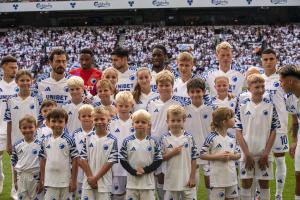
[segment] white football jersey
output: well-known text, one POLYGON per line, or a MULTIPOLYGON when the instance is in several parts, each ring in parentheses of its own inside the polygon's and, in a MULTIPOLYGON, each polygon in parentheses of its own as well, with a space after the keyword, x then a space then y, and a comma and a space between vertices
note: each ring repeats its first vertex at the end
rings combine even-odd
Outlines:
POLYGON ((19 89, 15 81, 14 80, 9 83, 8 83, 2 79, 0 82, 0 113, 1 117, 0 124, 0 135, 2 135, 6 136, 7 134, 7 122, 3 121, 4 117, 6 108, 7 99, 13 95, 18 93, 19 89))
MULTIPOLYGON (((201 147, 203 144, 209 132, 211 131, 210 126, 212 121, 212 117, 213 107, 209 105, 203 104, 199 107, 198 108, 192 104, 191 104, 184 107, 186 112, 186 121, 184 125, 184 128, 187 132, 192 134, 195 141, 197 147, 201 147)), ((198 160, 198 164, 206 164, 209 162, 199 159, 198 160)))
POLYGON ((207 76, 202 77, 206 80, 206 81, 208 89, 209 89, 209 93, 212 97, 217 95, 217 93, 215 87, 215 78, 219 76, 227 76, 229 79, 229 84, 230 84, 229 88, 229 92, 233 94, 235 96, 239 95, 242 91, 243 87, 247 86, 246 85, 246 83, 245 78, 243 74, 235 70, 232 70, 232 69, 227 72, 226 73, 218 69, 219 70, 214 70, 210 72, 208 72, 207 76))
POLYGON ((24 139, 20 140, 14 144, 12 153, 11 157, 11 161, 13 166, 16 170, 18 172, 23 172, 34 173, 39 172, 40 165, 39 162, 39 154, 41 147, 41 146, 40 142, 36 139, 28 144, 24 139))
POLYGON ((180 105, 184 106, 184 104, 175 97, 173 99, 173 97, 167 101, 165 102, 161 101, 161 100, 158 95, 158 97, 155 98, 149 101, 147 105, 146 109, 151 115, 151 136, 158 138, 163 134, 169 131, 168 130, 168 129, 166 121, 167 119, 167 111, 170 105, 180 105))
POLYGON ((19 128, 19 121, 26 115, 31 115, 37 119, 37 121, 41 121, 42 116, 40 114, 40 108, 42 101, 41 97, 36 95, 32 93, 32 94, 25 99, 23 99, 17 94, 14 95, 10 97, 7 101, 7 108, 5 112, 5 121, 10 122, 12 122, 12 133, 11 131, 12 144, 19 140, 23 138, 23 136, 19 128))
POLYGON ((234 111, 235 111, 237 100, 237 98, 231 98, 230 101, 228 97, 227 97, 223 100, 216 98, 218 97, 213 97, 211 100, 212 105, 216 108, 224 107, 232 109, 234 111))
MULTIPOLYGON (((74 131, 72 135, 73 135, 76 145, 76 146, 78 153, 81 153, 82 151, 84 142, 86 137, 90 132, 85 132, 82 128, 78 128, 78 129, 74 131)), ((77 182, 82 183, 83 183, 83 179, 84 173, 83 171, 79 166, 78 171, 77 182)))
POLYGON ((288 133, 288 113, 286 109, 284 98, 284 92, 280 85, 279 78, 279 74, 273 74, 270 76, 266 76, 265 74, 261 75, 264 77, 265 81, 265 88, 271 95, 272 100, 276 108, 279 118, 281 127, 277 130, 277 132, 282 133, 288 133))
POLYGON ((118 74, 118 81, 116 85, 118 91, 133 91, 133 88, 136 83, 136 72, 134 70, 130 69, 128 69, 128 70, 123 73, 122 73, 117 70, 118 74))
POLYGON ((187 185, 190 176, 191 170, 191 164, 192 160, 196 160, 199 156, 192 134, 188 133, 189 132, 184 131, 182 135, 178 137, 169 132, 165 134, 161 137, 161 142, 162 153, 164 154, 168 152, 173 150, 177 147, 183 145, 181 152, 177 155, 174 156, 165 162, 166 167, 164 179, 164 190, 173 191, 182 191, 191 189, 187 185))
MULTIPOLYGON (((235 161, 231 160, 226 162, 222 161, 214 161, 209 161, 210 173, 210 183, 212 187, 229 187, 237 184, 237 176, 235 164, 235 161)), ((226 151, 232 153, 240 153, 239 147, 234 135, 229 133, 225 137, 221 135, 214 131, 209 133, 204 143, 200 152, 200 155, 213 154, 226 151)))
MULTIPOLYGON (((127 161, 132 168, 136 169, 139 167, 145 167, 151 165, 155 161, 162 160, 162 156, 160 148, 158 143, 155 139, 150 136, 146 136, 143 140, 138 140, 134 134, 128 137, 123 141, 122 146, 120 152, 120 159, 127 161)), ((155 183, 154 172, 150 172, 152 173, 145 174, 141 176, 134 176, 127 172, 127 183, 126 187, 129 189, 139 189, 143 190, 148 189, 155 189, 155 183)))
POLYGON ((71 161, 79 156, 74 139, 65 129, 61 136, 55 138, 51 135, 44 138, 41 145, 41 150, 39 154, 39 157, 46 160, 45 171, 45 176, 44 185, 51 187, 69 187, 71 175, 71 161))
POLYGON ((58 81, 54 80, 50 75, 50 73, 42 76, 37 79, 36 87, 37 91, 43 99, 53 100, 54 101, 59 105, 61 106, 71 100, 71 97, 68 91, 67 80, 72 76, 66 73, 65 78, 64 78, 58 81))
MULTIPOLYGON (((109 163, 118 163, 118 155, 117 140, 112 134, 107 134, 106 136, 100 137, 96 135, 95 131, 93 131, 87 135, 80 155, 82 159, 87 160, 92 173, 94 175, 102 168, 104 164, 109 163)), ((112 171, 111 169, 105 173, 97 182, 98 188, 98 192, 111 192, 112 186, 112 171)), ((83 189, 91 189, 91 188, 87 181, 87 176, 84 174, 83 189)))
POLYGON ((84 105, 83 102, 80 103, 76 105, 70 100, 65 104, 61 107, 67 112, 68 116, 67 128, 70 134, 71 133, 72 133, 77 129, 81 127, 81 123, 78 117, 79 116, 78 112, 81 106, 84 105))
MULTIPOLYGON (((112 118, 112 119, 109 126, 109 131, 113 136, 117 138, 118 150, 119 151, 125 138, 129 136, 134 132, 134 128, 132 126, 132 119, 130 118, 126 121, 121 120, 118 116, 116 116, 112 118)), ((121 165, 120 163, 117 163, 113 165, 113 175, 116 176, 127 176, 127 174, 125 170, 121 165)))
POLYGON ((184 83, 180 77, 176 79, 174 85, 173 92, 173 96, 178 98, 181 99, 182 102, 185 102, 185 104, 191 103, 189 102, 191 101, 187 91, 187 85, 188 81, 185 82, 184 83))
POLYGON ((41 141, 46 137, 52 134, 53 133, 51 128, 46 125, 45 122, 45 120, 42 125, 41 123, 41 126, 37 129, 36 134, 36 138, 40 141, 41 141))
MULTIPOLYGON (((247 98, 242 102, 238 106, 236 110, 236 123, 235 127, 242 131, 244 139, 247 145, 249 150, 254 157, 258 157, 261 156, 265 148, 270 135, 271 131, 280 128, 280 123, 276 109, 273 103, 269 99, 265 98, 258 104, 256 104, 249 99, 251 98, 247 98)), ((271 152, 270 153, 269 158, 272 159, 271 152)), ((244 158, 242 153, 242 155, 242 161, 244 158)))
POLYGON ((159 96, 159 94, 155 92, 151 92, 148 94, 141 93, 140 99, 137 103, 136 101, 133 107, 133 111, 138 111, 136 110, 142 109, 146 110, 147 105, 150 100, 158 96, 159 96))

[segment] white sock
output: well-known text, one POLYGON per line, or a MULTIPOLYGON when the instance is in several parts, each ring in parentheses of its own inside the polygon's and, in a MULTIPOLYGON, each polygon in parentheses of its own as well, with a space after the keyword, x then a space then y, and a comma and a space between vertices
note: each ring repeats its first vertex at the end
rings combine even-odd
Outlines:
POLYGON ((300 196, 295 196, 295 200, 300 200, 300 196))
POLYGON ((207 199, 210 200, 211 200, 210 197, 211 192, 212 188, 206 188, 207 192, 207 199))
POLYGON ((247 189, 241 188, 241 195, 240 196, 242 200, 252 200, 253 198, 251 194, 251 192, 252 194, 251 189, 247 189))
POLYGON ((163 200, 164 199, 164 195, 163 184, 158 184, 157 182, 157 187, 156 188, 158 200, 163 200))
POLYGON ((0 181, 3 181, 4 179, 3 166, 2 161, 3 155, 0 155, 0 181))
POLYGON ((260 194, 261 200, 270 200, 270 189, 260 189, 260 194))
POLYGON ((282 196, 282 194, 284 187, 286 175, 286 166, 285 157, 275 157, 276 167, 276 174, 275 172, 276 180, 276 195, 282 196))

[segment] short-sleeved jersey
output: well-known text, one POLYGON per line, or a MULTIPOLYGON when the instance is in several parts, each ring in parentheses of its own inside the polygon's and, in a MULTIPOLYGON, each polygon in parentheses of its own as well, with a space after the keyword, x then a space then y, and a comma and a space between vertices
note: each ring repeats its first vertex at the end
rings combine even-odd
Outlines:
POLYGON ((28 143, 23 139, 22 139, 18 141, 18 142, 14 144, 12 153, 11 157, 11 161, 13 166, 17 172, 22 172, 35 173, 39 172, 40 165, 39 164, 39 152, 41 148, 40 143, 37 139, 29 143, 28 143))
POLYGON ((282 133, 286 133, 287 135, 288 129, 288 113, 286 109, 284 98, 284 92, 280 85, 279 78, 279 74, 276 74, 276 73, 269 76, 264 75, 266 74, 261 75, 264 77, 265 81, 265 88, 270 94, 273 102, 276 108, 279 118, 281 127, 277 130, 277 132, 282 133))
MULTIPOLYGON (((266 98, 265 98, 258 104, 256 104, 249 99, 251 98, 247 98, 237 107, 236 114, 236 124, 235 126, 237 129, 242 131, 245 142, 246 143, 251 154, 255 157, 261 156, 265 148, 270 135, 271 131, 280 128, 280 123, 276 109, 272 101, 266 98)), ((269 158, 272 159, 271 152, 269 158)), ((243 154, 241 159, 244 159, 243 154)))
POLYGON ((25 99, 23 99, 17 94, 16 94, 8 98, 7 103, 7 105, 5 113, 5 121, 10 122, 12 122, 12 133, 11 131, 12 144, 19 140, 23 138, 23 137, 19 128, 19 121, 26 115, 31 115, 37 119, 40 122, 42 118, 40 114, 40 107, 42 102, 42 98, 39 96, 32 93, 30 93, 32 94, 25 99))
POLYGON ((133 91, 133 88, 136 82, 136 76, 135 78, 136 71, 130 68, 128 70, 123 73, 117 70, 118 74, 118 81, 116 85, 118 91, 133 91))
POLYGON ((76 105, 71 101, 68 101, 67 103, 62 106, 62 108, 66 111, 68 115, 68 119, 67 128, 69 132, 69 133, 73 133, 76 129, 80 128, 81 124, 81 123, 78 117, 79 116, 78 112, 81 106, 84 105, 83 102, 80 103, 76 105))
MULTIPOLYGON (((109 131, 115 138, 116 136, 118 147, 118 151, 120 151, 120 149, 125 138, 129 136, 134 132, 134 128, 132 126, 132 119, 130 118, 126 121, 121 120, 118 116, 116 116, 112 118, 112 119, 109 126, 109 131)), ((126 176, 127 174, 125 170, 121 165, 120 163, 115 163, 117 164, 114 164, 112 169, 113 171, 113 175, 116 176, 126 176)))
MULTIPOLYGON (((204 143, 205 139, 210 131, 210 127, 212 120, 212 114, 213 110, 214 110, 212 106, 205 104, 203 104, 199 107, 198 108, 192 104, 191 104, 184 107, 186 112, 186 120, 184 126, 184 128, 187 132, 192 134, 195 141, 195 143, 197 147, 201 147, 204 143)), ((200 159, 198 161, 199 164, 204 164, 208 162, 200 159)))
POLYGON ((186 103, 187 104, 191 102, 189 101, 191 101, 189 96, 187 92, 187 85, 188 81, 184 82, 183 82, 181 78, 179 78, 175 80, 173 92, 173 96, 181 100, 181 101, 186 103))
POLYGON ((45 120, 37 130, 36 133, 36 138, 40 141, 41 141, 46 137, 52 134, 53 133, 51 128, 46 125, 45 122, 45 120))
MULTIPOLYGON (((106 136, 100 137, 93 131, 86 136, 81 153, 80 154, 81 158, 87 160, 92 173, 94 175, 102 168, 104 164, 109 163, 118 163, 118 157, 117 140, 112 134, 107 134, 106 136)), ((111 168, 108 172, 99 179, 97 183, 98 185, 98 192, 111 192, 112 184, 112 171, 111 168)), ((90 185, 88 184, 86 175, 84 175, 83 189, 91 189, 90 185)))
POLYGON ((151 135, 154 137, 159 138, 161 135, 162 134, 167 132, 168 131, 167 122, 166 124, 167 116, 167 111, 170 105, 180 105, 184 106, 184 103, 183 103, 174 97, 165 102, 161 101, 160 97, 159 96, 149 101, 147 105, 146 109, 151 115, 151 135))
POLYGON ((237 98, 231 98, 230 101, 228 97, 227 97, 223 100, 216 98, 218 97, 213 97, 212 99, 211 97, 211 102, 214 107, 217 108, 224 107, 232 109, 234 111, 235 111, 237 100, 237 98))
POLYGON ((147 105, 150 100, 158 96, 159 96, 159 94, 155 92, 151 92, 148 94, 141 93, 141 95, 139 101, 135 102, 133 109, 135 111, 140 110, 138 109, 142 109, 146 110, 147 105))
POLYGON ((7 122, 3 121, 4 117, 6 108, 7 99, 15 94, 17 94, 19 90, 19 89, 15 81, 14 80, 9 83, 8 83, 2 79, 0 82, 0 113, 1 117, 0 124, 0 135, 7 135, 7 122))
MULTIPOLYGON (((96 107, 103 105, 99 96, 94 96, 92 103, 93 106, 96 107)), ((115 102, 112 98, 111 100, 111 105, 114 106, 115 106, 115 102)))
MULTIPOLYGON (((72 137, 73 135, 76 145, 77 150, 80 154, 83 148, 83 146, 86 136, 91 132, 85 132, 81 127, 79 128, 73 132, 72 137)), ((78 168, 78 171, 77 182, 81 183, 83 182, 83 178, 84 174, 82 169, 80 168, 78 168)))
POLYGON ((36 87, 37 91, 43 99, 53 100, 54 101, 59 105, 61 106, 67 102, 71 99, 71 97, 68 91, 67 81, 71 76, 67 73, 64 78, 58 81, 54 80, 49 73, 42 76, 37 79, 36 87))
POLYGON ((160 144, 161 142, 162 153, 164 154, 170 151, 179 146, 183 146, 180 154, 174 156, 165 162, 166 167, 164 179, 164 190, 177 191, 182 191, 191 189, 187 185, 190 176, 191 170, 191 164, 192 160, 196 160, 199 156, 192 134, 185 131, 182 135, 178 137, 174 136, 171 132, 165 133, 167 134, 162 135, 160 144))
POLYGON ((209 90, 210 95, 212 96, 216 96, 217 94, 215 87, 215 78, 219 76, 225 76, 229 78, 229 84, 230 84, 229 88, 229 92, 236 96, 242 92, 242 90, 246 83, 245 82, 245 78, 243 74, 238 71, 231 69, 225 73, 219 69, 208 72, 201 77, 206 80, 207 86, 209 90))
POLYGON ((44 185, 51 187, 68 187, 70 182, 71 174, 71 161, 79 156, 76 146, 74 138, 70 136, 66 129, 60 137, 54 138, 53 135, 44 138, 41 145, 41 150, 39 154, 39 157, 46 160, 44 185))
MULTIPOLYGON (((139 140, 134 134, 126 138, 125 139, 120 150, 120 159, 128 162, 130 166, 134 169, 140 167, 145 168, 143 167, 149 166, 155 161, 162 160, 162 156, 159 144, 155 139, 150 136, 146 136, 143 140, 139 140)), ((134 176, 127 172, 127 189, 155 189, 155 185, 154 172, 150 172, 152 173, 145 174, 141 176, 134 176)))
MULTIPOLYGON (((222 161, 217 161, 209 161, 210 173, 210 183, 212 187, 227 187, 232 186, 237 184, 237 176, 236 172, 235 161, 231 160, 226 162, 222 161)), ((239 147, 234 135, 228 133, 225 137, 221 135, 214 131, 209 133, 204 143, 200 152, 200 155, 213 154, 219 153, 221 152, 240 153, 239 147)))
POLYGON ((96 95, 95 87, 97 82, 101 79, 102 73, 100 70, 98 70, 95 68, 88 69, 88 70, 80 68, 76 68, 78 69, 71 70, 69 73, 72 75, 81 77, 84 81, 84 85, 85 89, 91 93, 92 95, 96 95))

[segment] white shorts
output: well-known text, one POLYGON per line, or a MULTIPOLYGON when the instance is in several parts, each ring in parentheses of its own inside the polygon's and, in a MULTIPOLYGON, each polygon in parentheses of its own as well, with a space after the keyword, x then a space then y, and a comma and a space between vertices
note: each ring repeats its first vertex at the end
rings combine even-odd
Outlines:
POLYGON ((59 187, 46 187, 45 190, 45 200, 51 200, 55 199, 64 200, 70 200, 72 198, 72 194, 69 191, 69 187, 57 188, 59 187))
POLYGON ((224 200, 226 198, 234 198, 238 197, 238 189, 237 185, 233 185, 235 186, 223 187, 213 187, 210 194, 210 199, 215 200, 224 200))
POLYGON ((240 161, 240 179, 251 179, 255 178, 258 180, 273 180, 273 162, 271 161, 269 161, 269 167, 265 169, 267 170, 262 170, 259 168, 258 161, 255 161, 254 169, 250 170, 246 169, 245 167, 245 163, 244 161, 240 161))
POLYGON ((295 171, 297 172, 300 172, 300 145, 297 145, 295 152, 295 165, 294 163, 295 167, 295 171))
POLYGON ((37 199, 37 194, 36 189, 38 185, 39 180, 39 176, 38 173, 26 173, 22 172, 17 174, 17 183, 18 189, 17 191, 18 199, 37 199))
POLYGON ((0 134, 0 151, 5 151, 7 146, 7 136, 2 134, 0 134))
POLYGON ((288 138, 286 133, 276 133, 276 136, 274 144, 272 148, 273 153, 284 153, 289 151, 289 145, 288 138))
POLYGON ((195 200, 197 199, 196 188, 194 187, 188 190, 182 191, 169 191, 167 190, 164 197, 164 200, 171 200, 169 199, 176 200, 183 200, 181 199, 188 200, 195 200))
POLYGON ((135 200, 155 200, 155 190, 149 189, 127 189, 126 195, 126 199, 135 200))
POLYGON ((81 200, 110 200, 111 198, 111 193, 109 192, 98 192, 96 188, 95 190, 93 189, 83 189, 82 194, 81 200))
POLYGON ((127 177, 125 176, 113 176, 112 183, 112 194, 116 194, 120 195, 125 194, 126 190, 127 177))
POLYGON ((204 176, 210 176, 210 168, 209 164, 201 164, 199 165, 200 171, 201 169, 204 173, 204 176))

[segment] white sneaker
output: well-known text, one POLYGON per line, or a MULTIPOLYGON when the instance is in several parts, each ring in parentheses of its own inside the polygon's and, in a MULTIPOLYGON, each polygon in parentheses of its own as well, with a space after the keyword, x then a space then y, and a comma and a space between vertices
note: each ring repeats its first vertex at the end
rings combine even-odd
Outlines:
POLYGON ((0 195, 3 191, 4 178, 1 180, 0 181, 0 195))

